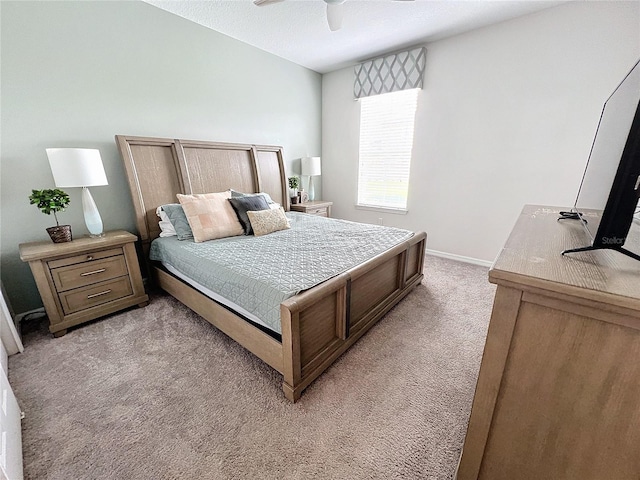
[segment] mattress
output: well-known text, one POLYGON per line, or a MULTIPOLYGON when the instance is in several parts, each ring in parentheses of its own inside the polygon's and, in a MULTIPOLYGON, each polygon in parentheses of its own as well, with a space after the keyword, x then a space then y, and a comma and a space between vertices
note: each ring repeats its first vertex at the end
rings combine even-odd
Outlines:
POLYGON ((258 237, 252 236, 232 237, 200 243, 189 240, 178 241, 176 237, 157 238, 151 243, 150 259, 161 262, 171 271, 215 300, 232 308, 242 315, 267 327, 274 332, 281 335, 280 314, 280 302, 340 274, 372 258, 413 236, 412 232, 397 228, 366 224, 322 217, 295 212, 286 212, 292 228, 258 237))

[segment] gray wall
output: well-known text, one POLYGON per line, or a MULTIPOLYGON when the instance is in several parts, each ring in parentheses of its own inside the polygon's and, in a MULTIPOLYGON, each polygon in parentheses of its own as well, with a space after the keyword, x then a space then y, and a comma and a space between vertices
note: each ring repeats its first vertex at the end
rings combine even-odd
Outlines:
MULTIPOLYGON (((54 184, 45 152, 46 147, 99 148, 110 185, 91 188, 106 229, 126 229, 135 233, 134 214, 122 163, 113 136, 119 134, 283 145, 289 173, 295 159, 310 153, 319 154, 321 145, 321 75, 141 2, 0 2, 0 6, 1 28, 1 86, 0 227, 1 276, 14 309, 17 313, 41 307, 41 301, 27 265, 19 260, 18 243, 48 239, 45 228, 56 224, 53 217, 44 215, 27 201, 32 188, 52 188, 54 184)), ((81 189, 66 189, 73 201, 67 211, 59 215, 61 222, 71 224, 75 236, 87 234, 82 215, 81 189)))

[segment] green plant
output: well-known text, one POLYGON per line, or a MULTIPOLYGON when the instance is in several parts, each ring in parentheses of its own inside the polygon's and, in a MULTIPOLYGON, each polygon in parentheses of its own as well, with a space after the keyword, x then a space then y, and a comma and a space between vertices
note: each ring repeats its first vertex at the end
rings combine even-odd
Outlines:
POLYGON ((30 204, 36 204, 39 209, 45 214, 50 215, 52 212, 56 221, 56 225, 60 226, 55 212, 64 211, 71 201, 67 193, 59 189, 45 189, 43 190, 32 190, 32 194, 29 196, 30 204))
POLYGON ((289 177, 288 180, 289 188, 296 190, 298 189, 300 185, 300 181, 299 177, 295 176, 291 176, 293 177, 289 177))

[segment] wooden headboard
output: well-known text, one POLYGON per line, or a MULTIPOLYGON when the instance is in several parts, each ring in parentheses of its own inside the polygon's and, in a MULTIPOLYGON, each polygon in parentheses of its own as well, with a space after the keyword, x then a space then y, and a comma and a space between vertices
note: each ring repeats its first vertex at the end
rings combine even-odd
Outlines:
POLYGON ((158 237, 160 232, 156 212, 157 206, 177 202, 176 194, 190 194, 219 192, 231 189, 248 193, 265 192, 289 211, 289 198, 283 159, 282 147, 276 146, 252 145, 116 135, 116 142, 123 159, 135 210, 138 231, 146 254, 150 241, 158 237))

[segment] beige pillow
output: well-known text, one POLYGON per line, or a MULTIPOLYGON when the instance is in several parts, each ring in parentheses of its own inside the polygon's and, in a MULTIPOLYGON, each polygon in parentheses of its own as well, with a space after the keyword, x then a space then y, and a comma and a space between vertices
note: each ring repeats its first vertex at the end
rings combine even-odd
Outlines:
POLYGON ((244 231, 231 205, 227 199, 231 196, 230 191, 225 192, 188 195, 177 194, 177 198, 182 206, 190 226, 193 232, 195 242, 203 242, 209 240, 233 236, 242 235, 244 231))
POLYGON ((257 211, 247 211, 248 216, 255 236, 259 236, 282 230, 289 229, 290 225, 282 207, 277 209, 273 209, 257 211))

